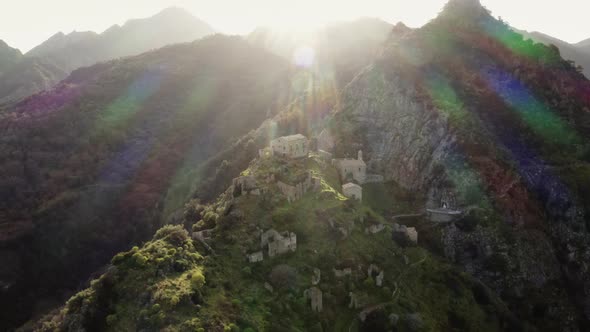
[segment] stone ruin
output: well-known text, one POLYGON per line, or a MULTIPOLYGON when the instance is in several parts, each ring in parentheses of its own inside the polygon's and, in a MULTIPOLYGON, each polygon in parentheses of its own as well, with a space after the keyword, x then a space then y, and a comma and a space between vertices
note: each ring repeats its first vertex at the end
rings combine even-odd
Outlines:
POLYGON ((211 239, 212 235, 212 229, 206 229, 208 230, 204 230, 193 232, 192 236, 193 238, 193 239, 201 241, 207 241, 211 239))
POLYGON ((315 287, 313 287, 304 291, 304 297, 307 299, 311 299, 311 310, 320 313, 323 309, 322 296, 322 292, 319 288, 315 287))
POLYGON ((233 179, 232 183, 234 190, 234 197, 245 195, 261 195, 261 190, 258 185, 256 179, 252 176, 241 176, 233 179))
POLYGON ((407 227, 404 225, 400 225, 396 223, 393 226, 392 235, 392 239, 401 246, 415 245, 418 241, 418 233, 414 227, 407 227))
POLYGON ((317 268, 314 268, 313 270, 312 281, 312 285, 318 285, 321 279, 321 270, 317 268))
POLYGON ((341 270, 334 268, 333 271, 336 278, 343 278, 343 277, 352 275, 352 269, 348 267, 341 270))
POLYGON ((342 186, 342 191, 344 196, 350 198, 357 200, 362 201, 362 188, 361 186, 354 183, 347 183, 343 185, 342 186))
POLYGON ((366 165, 363 160, 363 156, 362 151, 358 151, 357 159, 348 158, 334 159, 332 161, 332 165, 339 171, 340 177, 342 181, 346 181, 350 177, 360 184, 364 184, 366 179, 366 165))
POLYGON ((303 135, 299 134, 294 134, 296 135, 283 136, 275 139, 270 142, 270 148, 272 155, 285 157, 290 158, 302 158, 308 156, 309 146, 309 142, 307 138, 303 135))
POLYGON ((386 225, 378 223, 380 224, 375 224, 365 228, 365 233, 368 234, 375 234, 380 232, 384 230, 386 225))
POLYGON ((259 262, 263 261, 264 257, 263 256, 263 252, 261 251, 257 251, 259 252, 252 253, 247 256, 249 262, 252 263, 259 262))
POLYGON ((297 245, 297 239, 295 233, 286 231, 287 232, 280 233, 273 229, 271 229, 261 234, 261 248, 268 246, 268 253, 269 257, 272 257, 286 253, 290 251, 295 253, 297 245))
POLYGON ((376 272, 375 282, 376 286, 381 287, 383 284, 384 275, 384 271, 380 269, 377 265, 373 264, 371 264, 368 269, 368 277, 372 277, 376 272))
POLYGON ((321 184, 321 180, 319 178, 311 176, 311 172, 307 172, 305 180, 294 185, 290 185, 285 183, 281 181, 277 181, 277 185, 282 194, 286 196, 289 203, 294 202, 300 199, 310 190, 316 191, 320 189, 321 184))

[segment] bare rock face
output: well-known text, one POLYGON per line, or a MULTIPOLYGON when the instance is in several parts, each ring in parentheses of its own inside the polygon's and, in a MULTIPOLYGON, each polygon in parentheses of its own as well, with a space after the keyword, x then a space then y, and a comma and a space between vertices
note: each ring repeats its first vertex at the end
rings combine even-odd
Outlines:
POLYGON ((449 132, 446 120, 427 108, 426 104, 419 101, 416 91, 399 76, 391 75, 387 76, 374 64, 360 74, 346 89, 342 98, 343 102, 341 112, 336 115, 336 121, 343 125, 336 127, 337 142, 345 142, 350 145, 337 147, 336 153, 352 155, 357 146, 351 144, 350 139, 341 139, 345 137, 354 137, 356 144, 362 145, 366 152, 366 160, 370 173, 383 174, 385 181, 393 180, 409 189, 423 190, 433 180, 436 166, 454 147, 454 138, 449 132))

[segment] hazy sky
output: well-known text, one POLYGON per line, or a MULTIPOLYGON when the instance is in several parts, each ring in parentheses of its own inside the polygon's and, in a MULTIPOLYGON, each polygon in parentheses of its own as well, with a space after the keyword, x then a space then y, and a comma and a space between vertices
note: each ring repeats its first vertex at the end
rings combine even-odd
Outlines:
MULTIPOLYGON (((445 0, 272 0, 93 0, 0 0, 2 3, 0 13, 0 38, 24 52, 45 40, 58 31, 68 33, 74 30, 81 31, 92 30, 100 33, 113 24, 121 24, 130 18, 138 18, 150 16, 169 6, 178 6, 188 9, 196 16, 206 21, 222 32, 239 34, 249 32, 259 25, 279 26, 304 30, 331 21, 353 19, 360 16, 378 17, 393 23, 401 21, 412 27, 421 26, 436 15, 447 1, 445 0)), ((537 30, 570 42, 576 42, 590 37, 590 0, 481 0, 484 5, 491 10, 494 16, 500 16, 515 27, 531 31, 537 30)))

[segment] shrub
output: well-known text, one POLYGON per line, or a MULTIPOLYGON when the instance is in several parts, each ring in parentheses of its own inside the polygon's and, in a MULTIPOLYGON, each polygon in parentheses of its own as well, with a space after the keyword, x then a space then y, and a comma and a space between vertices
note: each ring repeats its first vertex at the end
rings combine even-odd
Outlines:
POLYGON ((296 269, 290 266, 285 264, 281 264, 273 268, 271 272, 270 277, 271 282, 275 287, 280 288, 290 288, 296 286, 297 277, 297 273, 296 269))
POLYGON ((201 271, 195 271, 195 272, 191 274, 191 284, 193 288, 193 289, 197 290, 203 287, 205 283, 205 278, 201 271))
POLYGON ((187 231, 178 225, 166 225, 157 231, 154 236, 153 240, 163 239, 173 245, 180 246, 189 241, 190 239, 187 231))
POLYGON ((146 265, 148 259, 147 258, 147 257, 142 254, 138 252, 134 254, 132 256, 136 265, 142 267, 146 265))
POLYGON ((114 265, 118 265, 122 263, 125 259, 127 257, 125 253, 119 253, 115 255, 111 261, 112 264, 114 265))
POLYGON ((224 329, 224 331, 231 332, 239 332, 240 330, 240 329, 236 324, 232 323, 229 323, 231 324, 225 326, 224 329))

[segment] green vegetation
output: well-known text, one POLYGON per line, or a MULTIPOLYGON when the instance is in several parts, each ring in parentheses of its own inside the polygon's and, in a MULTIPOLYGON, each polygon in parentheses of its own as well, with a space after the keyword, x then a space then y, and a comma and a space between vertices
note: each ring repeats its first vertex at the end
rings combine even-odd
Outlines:
MULTIPOLYGON (((392 326, 387 316, 392 313, 401 317, 396 327, 402 331, 422 331, 459 329, 465 331, 496 331, 507 314, 504 305, 491 295, 483 304, 474 292, 477 283, 423 248, 413 247, 404 249, 395 245, 387 231, 376 234, 366 234, 363 229, 372 223, 385 222, 379 204, 373 207, 347 200, 338 192, 339 182, 336 171, 313 154, 309 159, 286 162, 274 158, 256 159, 244 173, 255 177, 274 199, 251 195, 234 197, 230 192, 223 194, 214 204, 204 207, 194 202, 187 206, 186 216, 215 226, 211 247, 216 252, 204 258, 194 249, 199 247, 180 226, 167 226, 159 230, 150 242, 114 257, 111 268, 88 289, 73 297, 59 315, 44 320, 44 329, 100 324, 106 330, 165 329, 171 331, 197 330, 202 328, 208 331, 301 331, 384 330, 392 326), (309 171, 323 180, 319 191, 307 193, 302 199, 289 204, 271 184, 262 181, 275 171, 299 174, 309 171), (258 229, 294 232, 297 236, 297 251, 270 258, 265 252, 264 262, 247 263, 245 254, 260 249, 258 229), (323 293, 323 312, 314 314, 303 293, 310 287, 314 267, 321 270, 321 280, 318 286, 323 293), (384 273, 383 286, 376 286, 376 275, 366 275, 370 264, 376 264, 384 273), (333 269, 352 268, 352 275, 340 278, 335 276, 333 269), (374 308, 364 323, 356 317, 362 309, 374 308), (351 291, 359 300, 359 308, 349 308, 351 291), (337 229, 346 229, 346 235, 337 229)), ((391 184, 387 188, 375 188, 371 190, 396 190, 391 184)))

